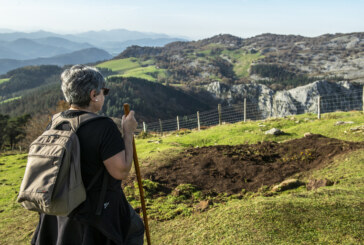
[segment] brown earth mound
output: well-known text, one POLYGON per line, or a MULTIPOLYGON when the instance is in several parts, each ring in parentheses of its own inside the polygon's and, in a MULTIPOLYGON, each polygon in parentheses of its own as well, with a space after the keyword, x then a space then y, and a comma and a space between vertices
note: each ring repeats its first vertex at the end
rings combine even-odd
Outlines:
POLYGON ((272 186, 295 174, 324 166, 332 161, 333 157, 357 149, 364 148, 364 142, 356 143, 343 141, 326 137, 319 135, 312 135, 304 138, 288 141, 283 143, 269 142, 264 142, 252 145, 220 146, 214 146, 189 149, 184 152, 167 165, 144 173, 143 177, 159 183, 164 187, 167 192, 170 191, 180 184, 192 184, 205 193, 227 193, 231 194, 238 193, 243 189, 247 191, 256 191, 262 186, 272 186))

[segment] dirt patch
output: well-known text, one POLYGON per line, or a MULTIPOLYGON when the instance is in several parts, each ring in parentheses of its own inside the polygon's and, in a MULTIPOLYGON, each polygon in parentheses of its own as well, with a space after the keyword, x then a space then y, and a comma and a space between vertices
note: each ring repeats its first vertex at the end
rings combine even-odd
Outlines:
POLYGON ((243 188, 247 191, 256 191, 263 186, 272 186, 297 173, 304 172, 321 167, 331 162, 334 157, 340 154, 346 153, 357 149, 364 148, 364 142, 357 143, 353 142, 348 142, 330 138, 319 135, 311 135, 304 138, 288 141, 283 143, 269 142, 264 142, 252 145, 220 146, 216 146, 188 149, 176 158, 169 164, 156 169, 144 172, 143 177, 159 183, 167 190, 171 191, 180 184, 191 184, 195 186, 204 193, 226 193, 233 194, 241 192, 243 188))

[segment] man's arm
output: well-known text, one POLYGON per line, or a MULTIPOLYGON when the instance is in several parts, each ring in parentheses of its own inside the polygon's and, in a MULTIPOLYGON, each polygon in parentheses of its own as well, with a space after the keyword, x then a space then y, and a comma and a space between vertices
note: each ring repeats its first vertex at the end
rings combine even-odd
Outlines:
POLYGON ((105 166, 108 171, 113 178, 120 180, 126 179, 130 171, 132 165, 133 155, 133 147, 132 145, 134 132, 137 126, 137 123, 134 117, 134 111, 130 111, 129 115, 127 117, 123 116, 122 120, 123 130, 123 137, 124 141, 125 149, 117 154, 105 160, 104 161, 105 166))

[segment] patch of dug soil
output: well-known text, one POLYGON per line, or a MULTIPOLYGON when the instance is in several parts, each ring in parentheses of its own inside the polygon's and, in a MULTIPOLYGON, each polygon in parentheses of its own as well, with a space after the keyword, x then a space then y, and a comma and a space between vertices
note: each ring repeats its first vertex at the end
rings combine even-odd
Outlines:
POLYGON ((321 167, 331 162, 333 157, 357 149, 364 148, 364 142, 356 143, 343 141, 326 137, 319 135, 311 135, 311 136, 282 143, 270 142, 264 142, 252 145, 220 146, 216 146, 188 149, 167 166, 164 166, 152 171, 144 173, 142 178, 148 178, 161 184, 167 189, 171 190, 180 184, 192 184, 201 190, 205 193, 215 192, 232 194, 241 192, 242 188, 248 191, 257 191, 262 185, 269 186, 279 183, 288 177, 298 173, 321 167))

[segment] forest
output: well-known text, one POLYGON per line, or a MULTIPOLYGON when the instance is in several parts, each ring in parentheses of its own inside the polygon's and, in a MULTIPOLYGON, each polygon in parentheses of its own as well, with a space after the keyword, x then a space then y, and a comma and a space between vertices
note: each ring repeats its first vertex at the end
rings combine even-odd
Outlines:
POLYGON ((4 115, 0 114, 0 150, 3 149, 14 149, 21 141, 25 139, 26 135, 26 125, 27 123, 31 118, 32 117, 28 114, 16 117, 9 117, 8 115, 4 115))

